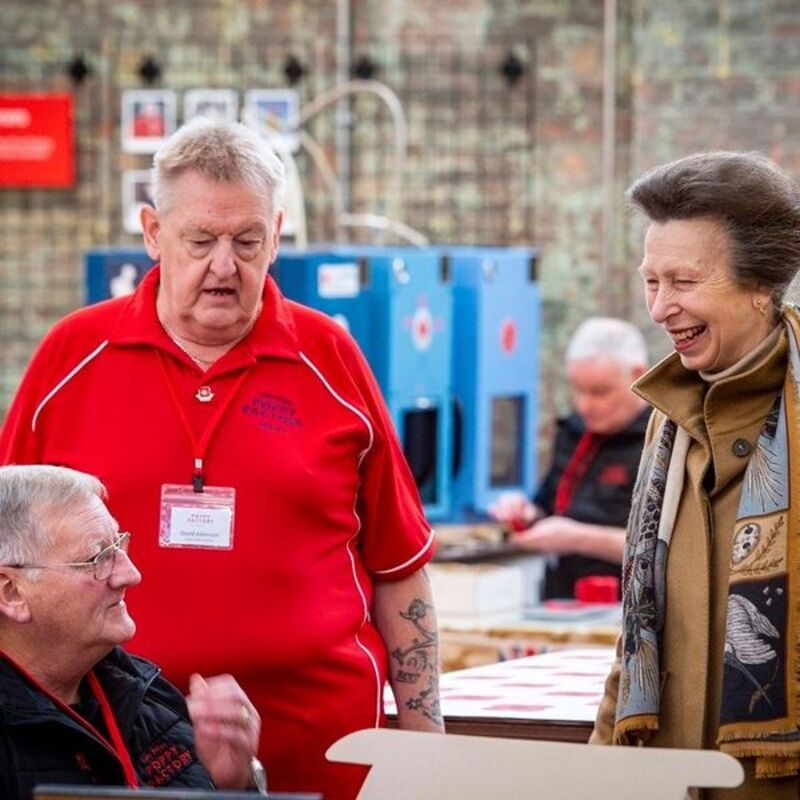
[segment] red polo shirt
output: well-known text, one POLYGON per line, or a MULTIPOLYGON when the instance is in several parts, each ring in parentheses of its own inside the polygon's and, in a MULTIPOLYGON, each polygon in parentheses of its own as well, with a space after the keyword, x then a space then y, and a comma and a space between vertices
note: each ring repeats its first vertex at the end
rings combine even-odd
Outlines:
POLYGON ((155 267, 133 295, 81 309, 58 323, 42 342, 29 365, 0 436, 0 462, 61 464, 97 475, 109 489, 109 507, 123 529, 132 532, 130 553, 145 579, 127 598, 138 629, 130 649, 160 663, 167 677, 185 687, 190 672, 234 674, 263 716, 262 752, 274 790, 317 790, 332 798, 355 796, 363 771, 324 761, 325 748, 349 731, 381 724, 381 689, 386 677, 386 650, 369 616, 374 581, 400 579, 421 568, 433 554, 433 538, 376 382, 352 339, 330 318, 283 298, 270 277, 265 284, 263 310, 252 332, 204 374, 169 338, 157 320, 155 301, 160 272, 155 267), (175 403, 179 403, 196 439, 225 402, 228 406, 211 438, 205 460, 205 485, 236 488, 233 549, 219 551, 160 547, 158 535, 161 486, 191 483, 194 451, 175 403))

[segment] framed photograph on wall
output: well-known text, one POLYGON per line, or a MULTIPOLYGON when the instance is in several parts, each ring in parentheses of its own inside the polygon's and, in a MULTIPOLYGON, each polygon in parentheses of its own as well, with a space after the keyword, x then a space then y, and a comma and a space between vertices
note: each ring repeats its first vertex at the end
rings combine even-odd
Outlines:
POLYGON ((128 170, 122 173, 122 204, 123 228, 127 233, 138 234, 142 232, 140 220, 140 213, 142 206, 147 205, 153 206, 152 185, 152 172, 148 170, 128 170))
POLYGON ((153 153, 176 128, 176 99, 175 92, 168 90, 127 90, 122 93, 121 110, 121 134, 123 151, 133 153, 153 153))
POLYGON ((246 91, 243 121, 257 130, 265 136, 276 150, 296 151, 298 147, 296 131, 299 113, 299 105, 297 92, 289 89, 254 89, 246 91))
POLYGON ((230 89, 215 89, 200 88, 187 91, 184 96, 183 107, 183 121, 187 122, 196 117, 203 117, 218 121, 228 121, 233 122, 238 119, 239 105, 239 97, 237 91, 230 89))

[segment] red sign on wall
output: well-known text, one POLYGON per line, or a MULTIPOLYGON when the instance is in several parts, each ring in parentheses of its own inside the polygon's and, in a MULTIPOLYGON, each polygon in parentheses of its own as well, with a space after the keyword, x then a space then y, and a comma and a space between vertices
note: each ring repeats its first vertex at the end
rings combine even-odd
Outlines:
POLYGON ((75 168, 72 96, 67 94, 29 95, 0 94, 0 187, 29 187, 66 188, 75 184, 75 168))

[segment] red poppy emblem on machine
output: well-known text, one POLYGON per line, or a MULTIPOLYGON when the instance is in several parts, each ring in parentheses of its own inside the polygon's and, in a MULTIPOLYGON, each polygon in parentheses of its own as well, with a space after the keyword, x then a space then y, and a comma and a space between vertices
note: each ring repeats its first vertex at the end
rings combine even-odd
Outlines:
POLYGON ((504 353, 511 354, 516 348, 518 336, 516 324, 513 319, 507 318, 502 321, 500 328, 500 341, 501 349, 504 353))
POLYGON ((434 321, 429 307, 425 305, 421 305, 416 310, 413 315, 411 323, 411 329, 412 341, 416 349, 420 351, 424 351, 430 348, 432 342, 434 327, 434 321))

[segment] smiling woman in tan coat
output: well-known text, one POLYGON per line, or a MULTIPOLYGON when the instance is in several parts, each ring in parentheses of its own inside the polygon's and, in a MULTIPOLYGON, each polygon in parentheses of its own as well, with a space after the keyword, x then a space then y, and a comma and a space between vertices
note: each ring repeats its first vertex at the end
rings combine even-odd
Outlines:
POLYGON ((800 194, 793 181, 769 160, 757 154, 718 152, 694 155, 653 169, 630 187, 629 199, 649 220, 641 269, 649 315, 670 337, 675 351, 639 380, 633 389, 654 407, 633 500, 623 570, 623 631, 591 741, 596 743, 720 749, 742 759, 746 782, 736 790, 706 792, 710 798, 797 798, 800 794, 800 715, 797 677, 800 672, 800 494, 795 483, 800 477, 800 310, 783 302, 785 291, 800 267, 800 194))

